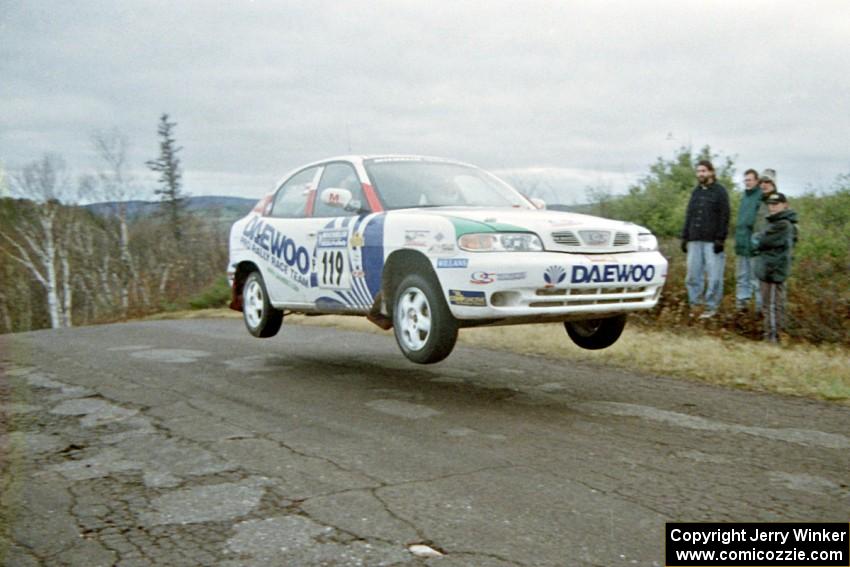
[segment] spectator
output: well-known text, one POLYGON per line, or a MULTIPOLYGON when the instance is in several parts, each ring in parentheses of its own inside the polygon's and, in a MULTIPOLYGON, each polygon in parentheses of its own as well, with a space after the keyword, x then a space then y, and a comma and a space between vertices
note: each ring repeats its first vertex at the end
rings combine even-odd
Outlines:
POLYGON ((762 202, 758 210, 755 223, 753 229, 753 234, 763 231, 766 227, 766 218, 769 214, 765 201, 769 195, 777 192, 777 188, 776 173, 774 169, 765 169, 759 180, 762 196, 762 202))
POLYGON ((723 277, 725 266, 724 246, 728 231, 730 210, 727 190, 716 181, 716 174, 713 166, 709 160, 702 160, 697 163, 696 172, 698 184, 693 191, 688 205, 682 235, 682 250, 687 253, 687 271, 686 282, 689 304, 692 310, 705 303, 705 310, 699 317, 705 319, 712 317, 717 313, 723 293, 723 277))
POLYGON ((762 200, 762 193, 759 184, 759 173, 753 169, 748 169, 744 174, 745 191, 739 207, 735 233, 736 273, 736 310, 741 311, 746 310, 751 297, 755 298, 756 311, 761 312, 761 298, 759 290, 759 283, 754 273, 754 257, 751 241, 754 227, 762 200))
POLYGON ((766 204, 770 212, 766 219, 767 227, 752 237, 753 250, 757 253, 756 274, 760 282, 764 311, 764 339, 772 343, 779 343, 779 332, 784 329, 786 294, 786 281, 789 275, 793 248, 797 240, 797 214, 789 206, 785 195, 776 191, 767 197, 766 204))

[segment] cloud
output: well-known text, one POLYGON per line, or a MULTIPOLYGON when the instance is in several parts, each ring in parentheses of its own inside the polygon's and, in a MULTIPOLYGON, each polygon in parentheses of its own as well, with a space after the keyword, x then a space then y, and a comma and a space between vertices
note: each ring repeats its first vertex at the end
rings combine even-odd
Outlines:
POLYGON ((511 2, 377 2, 343 6, 334 2, 139 2, 87 1, 49 4, 11 1, 0 21, 0 156, 11 170, 49 151, 61 152, 75 168, 93 167, 90 131, 118 126, 133 141, 132 161, 140 165, 157 154, 156 122, 163 111, 175 119, 190 193, 265 191, 265 182, 300 164, 342 153, 419 153, 457 158, 493 169, 553 168, 564 171, 590 171, 614 177, 646 170, 655 159, 684 144, 703 145, 737 156, 740 169, 776 167, 792 193, 810 183, 824 185, 848 170, 846 134, 850 125, 842 95, 850 86, 847 37, 850 8, 846 2, 756 2, 734 7, 708 2, 595 3, 511 2))

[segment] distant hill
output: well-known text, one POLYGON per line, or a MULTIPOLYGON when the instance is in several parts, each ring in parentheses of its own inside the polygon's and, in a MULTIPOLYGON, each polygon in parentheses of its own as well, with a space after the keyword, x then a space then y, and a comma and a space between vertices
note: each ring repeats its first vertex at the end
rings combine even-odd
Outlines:
MULTIPOLYGON (((224 222, 231 222, 248 214, 258 200, 235 197, 217 196, 200 196, 187 198, 186 208, 188 212, 224 222)), ((132 220, 137 218, 155 215, 160 212, 161 202, 157 201, 148 201, 134 200, 127 202, 128 217, 132 220)), ((104 216, 115 214, 117 202, 103 202, 86 205, 83 207, 96 214, 104 216)), ((547 204, 547 209, 551 210, 586 213, 590 213, 591 205, 579 205, 547 204)))
MULTIPOLYGON (((240 218, 248 213, 256 203, 258 199, 249 199, 236 197, 216 196, 197 196, 186 199, 186 208, 188 212, 212 217, 233 219, 240 218)), ((134 200, 126 202, 127 206, 128 217, 132 219, 142 217, 155 215, 160 211, 162 206, 160 201, 149 201, 134 200)), ((108 216, 116 213, 118 203, 114 202, 102 202, 83 206, 97 215, 108 216)))

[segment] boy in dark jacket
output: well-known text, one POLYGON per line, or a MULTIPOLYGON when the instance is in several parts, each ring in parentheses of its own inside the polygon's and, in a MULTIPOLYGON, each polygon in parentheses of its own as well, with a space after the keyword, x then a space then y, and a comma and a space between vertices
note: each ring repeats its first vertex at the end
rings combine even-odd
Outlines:
POLYGON ((789 276, 793 248, 797 240, 797 214, 790 209, 784 194, 777 192, 770 195, 765 201, 768 207, 767 228, 752 237, 753 249, 758 255, 755 269, 756 275, 760 281, 764 318, 764 340, 774 343, 779 343, 779 331, 784 327, 786 290, 785 282, 789 276))

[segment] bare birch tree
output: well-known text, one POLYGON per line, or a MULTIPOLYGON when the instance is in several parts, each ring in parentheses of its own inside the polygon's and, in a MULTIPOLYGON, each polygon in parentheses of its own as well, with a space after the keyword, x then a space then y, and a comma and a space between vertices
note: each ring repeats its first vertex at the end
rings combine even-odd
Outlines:
POLYGON ((0 198, 5 198, 10 197, 10 193, 6 171, 2 161, 0 161, 0 198))
POLYGON ((126 137, 116 128, 103 132, 95 132, 92 136, 92 141, 100 162, 97 172, 97 184, 90 187, 94 198, 111 203, 114 215, 118 222, 118 237, 120 265, 117 274, 120 283, 119 287, 121 311, 122 316, 126 318, 130 305, 130 293, 131 283, 135 284, 136 294, 145 306, 148 302, 147 294, 143 287, 138 284, 139 280, 130 245, 130 234, 127 215, 128 200, 138 192, 129 171, 127 163, 128 142, 126 137))
POLYGON ((71 326, 71 311, 73 304, 69 273, 70 269, 68 239, 69 227, 61 224, 62 200, 72 197, 72 190, 66 173, 64 161, 58 156, 47 154, 43 158, 24 167, 18 174, 11 177, 11 189, 14 194, 35 203, 28 215, 20 215, 11 226, 5 226, 0 229, 0 237, 9 245, 2 249, 6 255, 26 268, 44 289, 51 328, 71 326))

